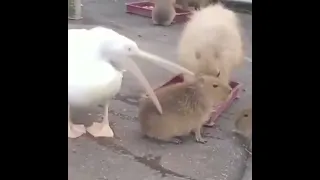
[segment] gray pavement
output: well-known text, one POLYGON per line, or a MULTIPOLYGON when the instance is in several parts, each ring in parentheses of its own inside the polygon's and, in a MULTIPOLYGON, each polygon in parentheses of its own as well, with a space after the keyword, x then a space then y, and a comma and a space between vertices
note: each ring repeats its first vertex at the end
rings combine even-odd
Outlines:
MULTIPOLYGON (((233 75, 233 79, 244 84, 244 90, 241 94, 241 98, 234 103, 218 120, 217 125, 213 128, 206 128, 205 131, 210 133, 213 137, 208 139, 208 143, 203 145, 196 143, 190 138, 181 145, 175 145, 156 142, 145 139, 141 137, 137 115, 137 102, 139 95, 144 91, 137 84, 135 78, 131 77, 129 73, 125 74, 121 91, 110 106, 109 118, 115 133, 115 139, 94 139, 88 135, 72 140, 68 139, 68 180, 98 180, 102 179, 115 180, 210 180, 240 180, 245 174, 247 154, 239 140, 231 132, 234 117, 252 101, 252 64, 247 62, 244 66, 238 69, 233 75)), ((79 21, 68 21, 68 28, 89 28, 99 24, 112 29, 136 41, 141 48, 171 60, 176 61, 176 46, 183 24, 178 24, 167 28, 153 26, 150 19, 134 15, 126 14, 123 0, 114 1, 110 0, 83 0, 83 19, 79 21)), ((157 87, 175 75, 139 59, 138 64, 153 86, 157 87)), ((101 119, 102 107, 96 106, 86 110, 72 109, 73 121, 88 124, 101 119)), ((250 15, 239 15, 243 23, 243 32, 247 49, 246 56, 251 58, 251 42, 252 28, 250 15)))
POLYGON ((252 180, 252 157, 250 156, 247 160, 246 167, 242 180, 252 180))

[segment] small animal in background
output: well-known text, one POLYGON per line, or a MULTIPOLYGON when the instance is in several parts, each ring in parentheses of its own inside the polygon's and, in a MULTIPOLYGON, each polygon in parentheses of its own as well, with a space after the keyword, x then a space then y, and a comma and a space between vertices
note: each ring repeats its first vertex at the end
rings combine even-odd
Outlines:
POLYGON ((250 154, 251 153, 252 155, 252 140, 251 138, 250 144, 248 148, 250 154))
MULTIPOLYGON (((251 147, 252 145, 252 108, 248 108, 248 109, 243 110, 236 119, 234 124, 235 128, 233 131, 235 133, 240 135, 244 138, 245 138, 246 145, 249 145, 249 142, 251 147)), ((250 146, 249 148, 251 148, 250 146)))
POLYGON ((176 0, 151 0, 153 1, 150 1, 154 3, 154 7, 152 10, 152 20, 154 25, 158 25, 167 26, 171 25, 176 15, 175 7, 174 6, 176 2, 176 0))
POLYGON ((199 10, 208 6, 211 4, 221 3, 220 2, 220 0, 177 0, 177 3, 175 4, 178 4, 182 6, 181 8, 185 10, 188 10, 188 7, 194 7, 195 10, 199 10))
POLYGON ((179 64, 195 73, 201 73, 211 75, 217 74, 217 71, 221 73, 219 78, 225 83, 229 82, 232 71, 244 61, 243 44, 239 26, 238 18, 234 12, 225 8, 219 3, 207 6, 199 11, 195 11, 186 25, 181 36, 178 47, 178 60, 179 64))
POLYGON ((155 91, 156 95, 158 98, 163 109, 163 113, 161 116, 149 98, 142 98, 140 102, 139 111, 139 116, 142 133, 147 137, 169 142, 177 143, 182 143, 182 141, 179 137, 188 135, 192 132, 194 132, 196 142, 202 143, 206 143, 201 134, 201 127, 207 122, 211 115, 212 107, 225 101, 231 91, 231 87, 221 82, 218 77, 203 75, 198 75, 191 80, 163 87, 155 91))
POLYGON ((189 7, 194 7, 195 10, 200 10, 200 8, 203 8, 207 6, 212 3, 210 2, 213 0, 176 0, 176 5, 179 5, 176 7, 178 7, 184 10, 189 10, 189 7))

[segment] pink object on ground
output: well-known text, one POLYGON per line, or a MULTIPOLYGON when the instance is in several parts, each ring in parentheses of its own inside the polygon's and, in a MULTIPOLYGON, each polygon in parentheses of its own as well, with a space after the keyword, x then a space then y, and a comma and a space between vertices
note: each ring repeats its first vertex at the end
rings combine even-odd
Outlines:
MULTIPOLYGON (((241 85, 240 83, 234 82, 232 81, 229 83, 232 89, 233 89, 231 93, 233 93, 232 94, 228 100, 224 103, 218 106, 213 109, 213 116, 209 119, 207 124, 204 126, 207 126, 212 127, 220 115, 228 108, 229 108, 232 103, 235 99, 239 98, 239 93, 241 85)), ((179 74, 163 85, 155 90, 156 92, 156 90, 169 85, 179 83, 184 81, 184 78, 182 74, 179 74)))
MULTIPOLYGON (((126 9, 127 13, 137 14, 138 15, 151 18, 152 16, 152 8, 148 8, 151 6, 154 7, 154 4, 151 2, 134 2, 130 3, 126 3, 126 9)), ((176 15, 173 21, 176 23, 180 23, 188 21, 189 17, 188 16, 192 14, 192 12, 183 10, 179 8, 175 8, 177 14, 176 15)))

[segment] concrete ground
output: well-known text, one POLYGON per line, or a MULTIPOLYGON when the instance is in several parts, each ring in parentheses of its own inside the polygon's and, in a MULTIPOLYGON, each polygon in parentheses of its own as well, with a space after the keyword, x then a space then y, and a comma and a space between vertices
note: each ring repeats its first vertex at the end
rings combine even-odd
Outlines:
MULTIPOLYGON (((239 99, 219 118, 216 127, 208 128, 204 130, 212 135, 207 144, 197 144, 190 138, 181 145, 166 144, 152 141, 142 138, 137 117, 137 101, 139 96, 143 91, 135 79, 129 73, 125 74, 121 91, 110 106, 109 119, 115 134, 115 139, 94 139, 88 135, 75 139, 68 139, 68 180, 75 180, 163 180, 240 180, 244 175, 248 154, 244 149, 240 141, 231 132, 234 119, 239 111, 245 108, 251 103, 252 95, 252 64, 248 62, 234 73, 233 79, 243 84, 243 90, 239 99)), ((112 29, 136 41, 141 49, 151 52, 173 61, 176 59, 176 47, 183 25, 179 24, 168 27, 158 27, 151 25, 151 19, 125 13, 124 0, 115 1, 109 0, 83 0, 83 19, 79 21, 68 21, 68 28, 89 28, 99 24, 112 29)), ((138 64, 152 85, 157 88, 175 75, 142 60, 138 64)), ((87 124, 100 119, 103 108, 97 106, 84 110, 72 109, 73 122, 81 122, 87 124)), ((252 28, 250 15, 239 15, 243 23, 247 57, 251 59, 251 42, 252 28)))

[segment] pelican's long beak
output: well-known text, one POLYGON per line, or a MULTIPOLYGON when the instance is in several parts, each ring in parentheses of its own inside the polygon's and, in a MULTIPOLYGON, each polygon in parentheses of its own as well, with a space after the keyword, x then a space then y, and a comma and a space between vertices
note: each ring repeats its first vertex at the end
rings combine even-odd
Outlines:
POLYGON ((187 69, 179 65, 162 58, 153 54, 146 52, 140 49, 136 55, 138 57, 146 59, 153 62, 159 66, 160 66, 168 70, 169 71, 173 72, 175 75, 177 72, 181 72, 188 75, 194 76, 194 73, 187 69))
POLYGON ((161 115, 162 113, 162 108, 159 102, 157 97, 154 92, 152 88, 145 77, 144 76, 134 61, 130 58, 127 58, 123 61, 119 61, 124 68, 132 73, 138 79, 141 84, 145 89, 147 93, 155 105, 158 110, 161 115))

